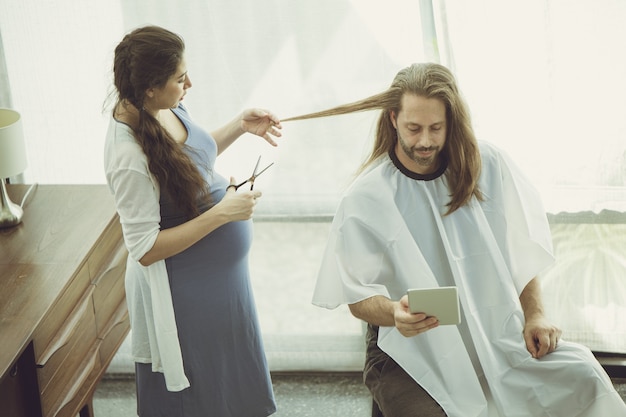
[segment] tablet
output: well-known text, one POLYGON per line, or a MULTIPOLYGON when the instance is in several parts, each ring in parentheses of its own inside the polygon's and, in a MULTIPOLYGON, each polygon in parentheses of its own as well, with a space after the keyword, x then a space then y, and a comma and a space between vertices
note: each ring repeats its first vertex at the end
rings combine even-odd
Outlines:
POLYGON ((413 313, 424 313, 430 316, 437 317, 440 325, 455 325, 461 323, 459 302, 457 288, 453 286, 449 287, 444 287, 421 289, 409 289, 407 293, 408 295, 409 310, 413 313))

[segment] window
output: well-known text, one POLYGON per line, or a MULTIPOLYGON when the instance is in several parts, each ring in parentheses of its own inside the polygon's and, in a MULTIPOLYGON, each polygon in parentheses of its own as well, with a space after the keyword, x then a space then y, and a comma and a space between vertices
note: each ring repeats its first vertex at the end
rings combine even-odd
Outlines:
POLYGON ((540 189, 550 219, 557 262, 542 275, 545 303, 549 316, 562 327, 566 339, 582 343, 597 351, 626 352, 626 242, 625 226, 626 192, 626 102, 622 99, 626 93, 626 58, 619 52, 625 48, 626 28, 622 23, 626 17, 626 3, 614 0, 603 0, 596 2, 534 1, 515 3, 488 0, 479 3, 446 2, 450 43, 459 80, 471 107, 478 136, 506 149, 540 189))

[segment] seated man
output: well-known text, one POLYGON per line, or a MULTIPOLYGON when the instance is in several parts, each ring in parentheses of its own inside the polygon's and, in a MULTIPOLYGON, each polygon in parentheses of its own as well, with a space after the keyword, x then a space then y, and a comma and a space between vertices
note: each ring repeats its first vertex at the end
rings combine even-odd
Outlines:
POLYGON ((546 216, 538 194, 509 158, 492 145, 477 142, 469 118, 469 113, 450 71, 438 64, 413 65, 400 71, 387 91, 362 101, 299 118, 309 118, 382 108, 374 150, 338 206, 313 297, 314 304, 330 309, 347 303, 354 316, 368 322, 367 349, 364 379, 384 417, 439 416, 536 416, 591 417, 626 416, 626 406, 587 347, 559 340, 562 332, 545 318, 537 275, 553 261, 551 238, 546 216), (439 326, 437 318, 409 312, 406 293, 409 288, 457 286, 462 308, 462 323, 457 326, 439 326))

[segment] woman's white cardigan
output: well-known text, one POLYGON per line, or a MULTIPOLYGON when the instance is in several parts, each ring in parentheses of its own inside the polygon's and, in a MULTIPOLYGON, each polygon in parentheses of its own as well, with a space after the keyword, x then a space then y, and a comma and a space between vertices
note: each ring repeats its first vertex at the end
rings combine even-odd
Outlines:
POLYGON ((129 253, 126 274, 126 293, 132 332, 132 353, 134 361, 142 363, 151 363, 153 372, 163 372, 168 391, 180 391, 190 386, 184 370, 167 271, 164 259, 145 267, 138 262, 153 246, 160 230, 160 196, 158 184, 149 171, 147 158, 136 141, 130 127, 111 118, 105 144, 104 161, 106 179, 114 195, 126 246, 129 253))

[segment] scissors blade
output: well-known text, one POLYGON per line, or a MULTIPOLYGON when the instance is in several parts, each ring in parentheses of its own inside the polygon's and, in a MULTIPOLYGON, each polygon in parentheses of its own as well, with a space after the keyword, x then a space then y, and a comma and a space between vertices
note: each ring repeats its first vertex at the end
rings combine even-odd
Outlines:
POLYGON ((273 165, 273 162, 272 162, 262 170, 259 172, 254 174, 252 178, 250 180, 251 185, 250 189, 252 192, 254 185, 254 183, 257 177, 259 176, 266 170, 271 166, 273 165))
POLYGON ((254 177, 255 179, 268 169, 270 167, 274 164, 273 162, 271 163, 259 172, 254 175, 254 177))
POLYGON ((261 159, 261 155, 260 154, 255 165, 251 178, 253 178, 257 175, 256 173, 261 159))
POLYGON ((260 162, 261 156, 258 157, 252 176, 246 180, 236 185, 234 185, 235 189, 236 190, 245 184, 249 182, 251 183, 251 191, 253 188, 255 179, 266 170, 274 164, 273 162, 271 163, 259 172, 257 174, 257 170, 260 162))

